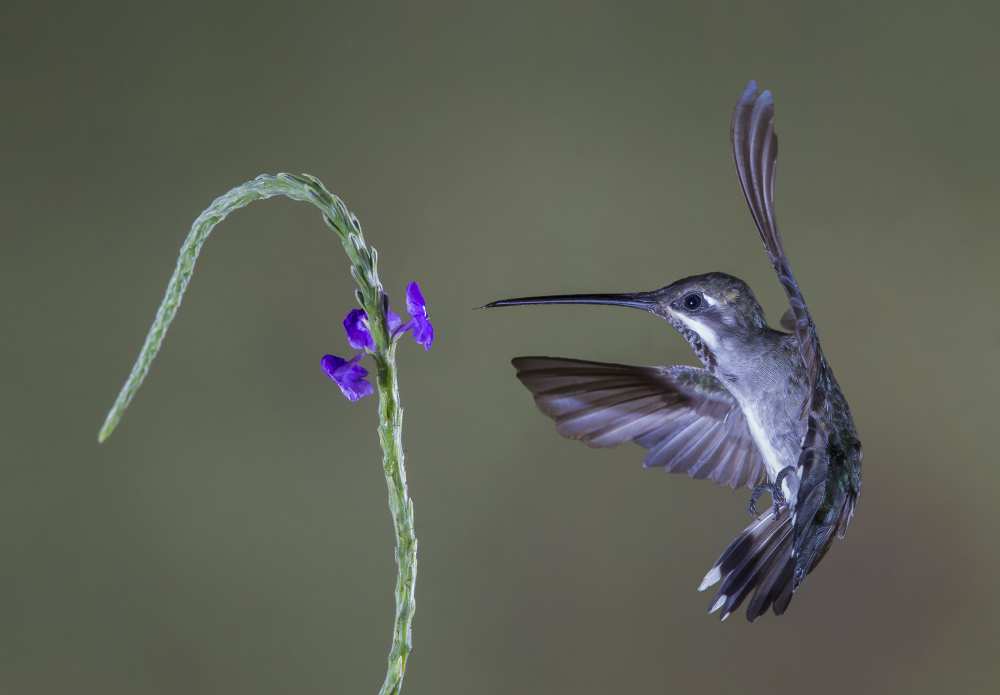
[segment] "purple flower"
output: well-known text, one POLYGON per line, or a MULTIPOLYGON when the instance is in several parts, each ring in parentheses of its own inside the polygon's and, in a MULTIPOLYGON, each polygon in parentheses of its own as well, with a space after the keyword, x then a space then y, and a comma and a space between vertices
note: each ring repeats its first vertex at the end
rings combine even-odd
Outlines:
POLYGON ((401 328, 403 322, 400 316, 390 308, 387 311, 387 322, 390 335, 394 337, 401 328))
POLYGON ((414 340, 426 350, 430 349, 434 339, 434 329, 429 319, 425 300, 417 282, 413 281, 408 284, 406 291, 406 300, 407 310, 411 317, 410 327, 414 340))
MULTIPOLYGON (((343 323, 349 345, 356 350, 364 350, 370 352, 374 352, 375 347, 373 338, 370 331, 367 313, 361 309, 352 309, 346 316, 343 323)), ((388 308, 387 315, 388 329, 391 337, 395 337, 402 327, 403 321, 397 313, 388 308)))
POLYGON ((373 393, 373 386, 365 379, 369 372, 358 363, 364 353, 360 353, 350 360, 346 360, 334 355, 325 355, 321 361, 321 366, 326 373, 338 386, 346 398, 351 401, 356 401, 373 393))
MULTIPOLYGON (((375 342, 371 333, 367 312, 361 309, 353 309, 345 316, 343 323, 348 343, 353 349, 361 351, 348 361, 335 355, 325 355, 321 361, 321 366, 329 377, 334 381, 349 400, 355 401, 372 394, 375 390, 366 379, 368 371, 358 363, 365 353, 375 352, 375 342)), ((426 350, 430 349, 434 339, 434 329, 429 319, 425 300, 417 282, 409 282, 406 291, 406 306, 411 319, 404 323, 401 317, 390 308, 386 307, 386 321, 390 340, 394 342, 404 332, 411 332, 414 340, 426 350)))
POLYGON ((374 351, 374 342, 368 326, 368 318, 366 312, 361 309, 352 309, 346 316, 343 322, 349 345, 356 350, 361 350, 374 351))

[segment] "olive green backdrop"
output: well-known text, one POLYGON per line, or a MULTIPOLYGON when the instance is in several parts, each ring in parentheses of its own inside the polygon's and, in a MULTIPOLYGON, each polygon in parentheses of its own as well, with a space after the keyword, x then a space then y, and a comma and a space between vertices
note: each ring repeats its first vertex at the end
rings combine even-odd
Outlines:
POLYGON ((434 350, 400 349, 408 460, 420 542, 418 601, 407 693, 937 693, 996 692, 998 598, 996 408, 1000 385, 997 32, 1000 12, 987 3, 753 3, 406 4, 4 3, 1 10, 0 250, 0 691, 7 693, 371 693, 382 679, 392 608, 393 557, 372 400, 349 405, 318 368, 323 352, 346 352, 340 320, 353 301, 345 258, 313 208, 284 201, 263 202, 229 219, 207 245, 183 310, 148 381, 115 436, 99 448, 95 434, 145 334, 189 224, 210 199, 260 172, 311 171, 348 202, 381 252, 383 277, 398 301, 408 279, 421 280, 439 333, 434 350), (650 289, 692 273, 721 269, 747 279, 776 323, 784 301, 742 200, 728 150, 729 110, 749 77, 775 92, 782 151, 777 197, 787 247, 866 446, 864 491, 853 526, 779 619, 716 621, 695 586, 745 520, 746 494, 641 469, 640 449, 593 450, 559 437, 512 375, 511 356, 535 353, 640 363, 692 362, 688 349, 665 325, 635 311, 570 307, 478 312, 472 308, 505 295, 650 289))

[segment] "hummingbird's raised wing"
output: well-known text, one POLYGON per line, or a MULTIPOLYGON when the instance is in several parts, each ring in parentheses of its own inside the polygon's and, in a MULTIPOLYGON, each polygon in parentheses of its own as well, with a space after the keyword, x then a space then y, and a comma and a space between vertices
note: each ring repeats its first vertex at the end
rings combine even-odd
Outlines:
POLYGON ((842 538, 853 514, 859 483, 854 472, 860 464, 860 445, 854 436, 848 408, 823 354, 815 326, 801 291, 792 273, 777 226, 773 197, 778 146, 774 126, 774 103, 770 91, 758 92, 757 84, 750 80, 734 109, 731 126, 731 137, 734 159, 743 192, 771 263, 788 297, 791 315, 788 322, 782 321, 796 336, 802 362, 807 372, 810 386, 808 400, 802 407, 808 422, 797 467, 799 482, 794 514, 794 585, 798 585, 826 553, 835 531, 842 538), (837 412, 845 414, 846 420, 840 423, 830 421, 837 412), (831 487, 831 467, 841 479, 831 487))
POLYGON ((773 197, 778 144, 774 128, 774 102, 770 91, 758 92, 756 81, 750 80, 734 110, 731 125, 731 138, 734 160, 743 192, 771 263, 788 297, 793 321, 793 331, 798 340, 802 361, 810 376, 810 383, 815 383, 822 358, 822 353, 814 324, 803 296, 791 270, 777 226, 773 197))
POLYGON ((641 367, 549 357, 519 357, 512 361, 519 379, 532 393, 540 409, 555 420, 558 432, 568 438, 579 439, 593 447, 609 447, 632 441, 649 450, 644 463, 645 467, 662 467, 671 472, 686 473, 693 478, 708 479, 734 488, 759 482, 765 468, 739 406, 722 384, 707 370, 685 366, 663 367, 641 367))

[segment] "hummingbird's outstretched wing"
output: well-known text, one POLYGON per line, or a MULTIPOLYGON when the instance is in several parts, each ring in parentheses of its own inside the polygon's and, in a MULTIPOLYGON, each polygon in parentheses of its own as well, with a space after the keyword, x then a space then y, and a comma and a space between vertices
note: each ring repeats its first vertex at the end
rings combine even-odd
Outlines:
POLYGON ((608 447, 632 441, 649 450, 644 463, 645 467, 662 467, 671 472, 686 473, 693 478, 708 479, 734 488, 756 484, 763 477, 764 465, 740 408, 725 387, 707 370, 684 366, 662 367, 641 367, 549 357, 519 357, 512 360, 519 379, 532 393, 540 409, 555 420, 558 432, 567 438, 579 439, 593 447, 608 447))
POLYGON ((797 467, 799 483, 794 513, 794 585, 798 584, 826 553, 835 531, 842 537, 852 516, 860 483, 855 472, 860 465, 860 445, 855 437, 849 411, 823 354, 815 326, 801 291, 792 273, 777 226, 773 197, 778 145, 774 127, 774 103, 770 91, 758 92, 756 81, 749 81, 734 110, 731 126, 731 137, 734 159, 743 192, 771 263, 788 297, 791 314, 789 323, 798 343, 801 358, 810 385, 808 401, 802 405, 808 423, 797 467), (846 419, 842 424, 834 421, 836 412, 845 413, 846 419))

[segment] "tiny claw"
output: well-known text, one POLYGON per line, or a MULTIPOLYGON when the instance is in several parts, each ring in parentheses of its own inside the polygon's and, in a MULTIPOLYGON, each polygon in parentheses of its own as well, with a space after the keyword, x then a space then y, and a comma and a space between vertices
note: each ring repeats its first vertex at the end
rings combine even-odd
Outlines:
POLYGON ((765 492, 771 492, 773 497, 773 491, 771 485, 767 483, 763 483, 757 485, 753 488, 747 508, 749 514, 755 517, 758 515, 757 502, 761 495, 765 492))
POLYGON ((772 496, 772 500, 773 506, 779 508, 786 505, 786 500, 780 486, 776 484, 774 488, 771 492, 772 496))
POLYGON ((790 466, 781 470, 773 483, 762 483, 757 485, 753 488, 747 508, 749 515, 758 516, 757 502, 762 495, 766 492, 770 494, 772 501, 772 507, 776 514, 784 507, 788 506, 787 500, 784 495, 782 489, 782 483, 787 476, 794 472, 794 468, 790 466))

